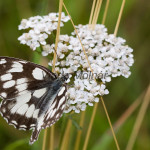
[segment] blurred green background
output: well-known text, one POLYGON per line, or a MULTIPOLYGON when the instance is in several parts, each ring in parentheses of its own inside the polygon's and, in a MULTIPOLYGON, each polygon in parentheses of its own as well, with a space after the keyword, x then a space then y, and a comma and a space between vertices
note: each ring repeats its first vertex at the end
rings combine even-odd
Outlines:
MULTIPOLYGON (((121 77, 112 79, 112 82, 107 85, 110 92, 109 95, 104 97, 105 102, 112 122, 114 124, 125 111, 141 94, 148 87, 150 79, 150 1, 144 0, 127 0, 125 6, 122 17, 117 36, 123 37, 128 45, 134 49, 134 56, 135 62, 131 70, 132 74, 128 79, 121 77)), ((32 61, 35 52, 31 51, 26 45, 21 45, 17 39, 21 35, 22 31, 18 31, 18 26, 22 18, 27 18, 31 16, 48 14, 50 12, 57 12, 59 4, 58 0, 12 0, 14 1, 6 0, 0 0, 0 56, 4 56, 17 57, 23 59, 32 61)), ((27 145, 31 132, 19 131, 8 125, 4 119, 0 116, 0 150, 28 150, 41 149, 42 137, 42 132, 39 141, 32 146, 27 145)), ((115 150, 116 148, 114 141, 110 133, 108 137, 106 131, 110 128, 102 106, 100 101, 98 108, 91 135, 88 145, 88 150, 115 150)), ((75 24, 88 24, 92 4, 92 0, 64 0, 65 3, 70 13, 75 24)), ((150 150, 150 109, 148 108, 134 147, 135 150, 150 150)), ((118 131, 117 129, 116 135, 121 149, 125 149, 127 143, 131 133, 139 109, 137 109, 128 119, 118 131)), ((122 1, 120 0, 111 0, 108 10, 108 13, 105 24, 108 29, 109 33, 113 33, 122 1)), ((88 107, 82 135, 80 149, 82 149, 89 121, 93 107, 88 107)), ((60 135, 62 130, 58 129, 65 125, 63 124, 62 118, 56 125, 56 132, 55 143, 58 145, 60 135)), ((67 22, 61 32, 69 35, 73 28, 70 22, 67 22)), ((70 144, 70 148, 71 150, 75 139, 77 129, 73 124, 72 128, 70 144)), ((106 0, 103 0, 101 11, 99 16, 98 23, 101 23, 102 18, 105 7, 106 0)), ((73 115, 75 121, 79 122, 79 114, 73 115)))

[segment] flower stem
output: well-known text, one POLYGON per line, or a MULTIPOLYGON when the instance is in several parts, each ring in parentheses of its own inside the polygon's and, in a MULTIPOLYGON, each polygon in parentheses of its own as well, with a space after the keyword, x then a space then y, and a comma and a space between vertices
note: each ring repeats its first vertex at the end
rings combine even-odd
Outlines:
POLYGON ((89 25, 91 25, 92 20, 94 11, 96 0, 94 0, 92 6, 91 13, 90 14, 89 25))
MULTIPOLYGON (((78 38, 80 42, 82 48, 85 56, 88 64, 93 76, 94 76, 92 66, 91 68, 90 62, 86 53, 86 51, 82 43, 77 30, 70 15, 64 3, 63 4, 63 5, 67 13, 70 18, 72 24, 74 28, 76 35, 78 38)), ((94 80, 96 81, 95 77, 94 80)))
POLYGON ((69 119, 67 125, 64 135, 61 146, 60 150, 66 150, 69 142, 69 138, 71 138, 69 136, 71 128, 72 121, 70 120, 72 119, 69 119))
MULTIPOLYGON (((85 141, 84 145, 83 150, 86 150, 88 142, 92 127, 94 118, 95 116, 96 111, 97 107, 98 104, 96 103, 94 107, 92 116, 88 131, 85 141)), ((83 46, 80 38, 74 24, 72 19, 64 3, 63 4, 63 5, 65 9, 68 14, 68 15, 70 18, 72 24, 75 30, 77 36, 81 44, 82 48, 87 60, 89 66, 92 73, 93 75, 93 71, 87 56, 84 46, 83 46)), ((119 145, 118 143, 113 129, 112 126, 108 113, 106 108, 102 97, 101 98, 101 99, 105 112, 110 126, 114 139, 118 150, 120 150, 119 145)), ((96 81, 95 77, 94 80, 96 81)), ((117 34, 117 29, 116 32, 117 34)), ((119 24, 118 25, 119 27, 119 24)))
POLYGON ((53 150, 54 148, 54 132, 55 128, 54 127, 56 126, 52 125, 54 126, 51 126, 50 131, 50 143, 49 150, 53 150))
MULTIPOLYGON (((145 92, 142 92, 142 94, 140 94, 140 96, 131 104, 119 118, 114 124, 113 127, 116 132, 118 132, 118 131, 121 127, 129 118, 135 111, 138 107, 142 101, 142 99, 144 95, 145 92)), ((102 145, 103 145, 103 144, 105 141, 105 137, 109 137, 108 136, 110 137, 111 131, 111 129, 110 129, 106 131, 103 135, 97 142, 98 143, 102 145)))
POLYGON ((60 0, 59 3, 59 14, 58 23, 56 36, 55 45, 55 51, 53 61, 52 71, 54 72, 55 71, 55 67, 56 59, 57 54, 56 54, 59 40, 60 30, 61 14, 62 12, 63 0, 60 0))
POLYGON ((125 0, 123 0, 122 3, 121 7, 118 18, 114 32, 115 37, 118 31, 119 26, 122 14, 125 4, 125 0))
POLYGON ((118 142, 113 129, 110 118, 107 111, 104 101, 102 97, 100 97, 104 110, 106 115, 111 129, 115 142, 117 149, 118 150, 120 150, 118 142))
POLYGON ((102 0, 98 0, 96 6, 95 12, 93 18, 92 25, 92 29, 94 29, 98 19, 99 13, 101 8, 102 0))
MULTIPOLYGON (((61 15, 62 12, 63 0, 60 0, 59 3, 59 14, 58 23, 56 36, 55 45, 55 51, 54 55, 52 68, 52 72, 55 72, 55 67, 57 52, 56 54, 59 40, 60 30, 61 15)), ((54 124, 51 128, 50 137, 50 148, 48 149, 53 150, 54 148, 54 128, 55 130, 54 126, 54 124)))
POLYGON ((44 134, 43 143, 42 150, 45 150, 46 146, 46 140, 47 134, 47 130, 46 128, 44 134))
POLYGON ((102 24, 105 24, 106 16, 107 16, 108 8, 110 0, 107 0, 105 9, 103 17, 102 24))
MULTIPOLYGON (((82 130, 80 130, 82 129, 78 130, 76 139, 75 146, 74 150, 79 150, 79 146, 81 137, 82 130)), ((84 122, 85 118, 85 111, 82 111, 80 119, 80 127, 83 127, 84 122)))
POLYGON ((90 135, 92 128, 95 116, 98 104, 99 103, 95 103, 93 110, 92 116, 90 122, 87 133, 86 138, 84 143, 83 150, 86 150, 87 148, 88 143, 90 136, 90 135))
POLYGON ((148 89, 145 95, 144 100, 142 104, 137 117, 132 131, 129 141, 127 145, 126 150, 132 150, 136 139, 141 125, 147 109, 149 105, 150 99, 150 84, 148 88, 148 89))
POLYGON ((124 123, 132 114, 137 108, 140 104, 142 100, 143 94, 143 93, 128 107, 128 108, 121 116, 116 122, 113 126, 114 130, 120 128, 120 126, 124 124, 124 123))

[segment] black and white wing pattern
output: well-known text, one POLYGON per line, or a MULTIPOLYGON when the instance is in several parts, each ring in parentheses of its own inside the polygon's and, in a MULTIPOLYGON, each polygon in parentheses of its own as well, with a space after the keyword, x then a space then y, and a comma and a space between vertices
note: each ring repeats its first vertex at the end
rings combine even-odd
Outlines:
POLYGON ((0 97, 3 99, 0 105, 0 112, 2 116, 9 124, 14 125, 15 128, 20 129, 26 130, 33 129, 33 132, 30 140, 30 144, 32 144, 36 141, 41 130, 54 124, 61 116, 65 107, 66 99, 67 88, 65 82, 68 78, 68 75, 65 75, 58 79, 57 76, 45 67, 29 62, 20 59, 7 57, 0 57, 0 97))

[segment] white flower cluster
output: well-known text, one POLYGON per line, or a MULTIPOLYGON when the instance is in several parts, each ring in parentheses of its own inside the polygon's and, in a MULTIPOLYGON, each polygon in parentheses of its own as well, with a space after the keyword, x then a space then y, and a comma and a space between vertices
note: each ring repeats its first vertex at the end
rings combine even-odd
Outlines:
POLYGON ((93 106, 94 101, 95 102, 99 102, 99 98, 96 96, 100 95, 104 95, 109 93, 107 89, 104 89, 107 87, 103 84, 99 85, 93 80, 90 81, 86 79, 79 79, 75 78, 74 81, 74 86, 68 89, 68 101, 66 105, 66 108, 64 112, 67 113, 73 110, 77 113, 78 113, 82 110, 83 112, 86 108, 88 103, 89 106, 93 106))
MULTIPOLYGON (((18 39, 19 40, 21 44, 25 44, 29 46, 30 46, 31 49, 36 50, 37 47, 40 47, 40 45, 44 46, 48 45, 47 44, 46 40, 51 33, 52 32, 57 29, 59 13, 51 13, 46 16, 37 16, 31 17, 28 19, 24 19, 22 20, 20 25, 19 26, 19 30, 25 29, 29 31, 27 33, 23 33, 18 39)), ((62 11, 61 17, 61 21, 60 26, 62 27, 64 25, 63 22, 67 22, 69 20, 69 16, 65 16, 65 15, 62 11)))
MULTIPOLYGON (((113 34, 109 34, 107 33, 107 29, 103 25, 99 25, 97 24, 94 31, 89 29, 89 26, 87 25, 84 26, 80 25, 77 27, 79 36, 86 51, 87 56, 91 66, 94 73, 98 74, 102 74, 104 75, 102 79, 103 83, 111 81, 111 77, 123 76, 127 78, 128 78, 131 73, 130 72, 130 66, 132 66, 134 62, 133 56, 132 51, 133 53, 133 49, 126 45, 125 44, 125 40, 119 37, 115 37, 113 34)), ((79 67, 81 67, 85 70, 90 71, 90 69, 78 38, 74 37, 70 37, 68 41, 70 45, 68 48, 69 50, 70 48, 73 50, 67 58, 67 65, 71 66, 72 70, 74 71, 78 70, 79 67)), ((62 41, 63 37, 61 37, 62 41)))
MULTIPOLYGON (((116 37, 112 34, 108 34, 106 29, 104 25, 97 24, 94 30, 90 30, 89 25, 80 25, 76 26, 80 38, 83 45, 85 49, 85 54, 82 48, 81 44, 74 31, 71 36, 65 35, 60 35, 57 50, 58 61, 56 64, 55 72, 60 73, 70 73, 69 85, 70 84, 74 86, 68 88, 68 100, 66 106, 65 112, 67 113, 73 110, 77 113, 86 109, 87 105, 92 106, 94 102, 99 102, 99 96, 107 95, 109 92, 106 88, 106 83, 111 81, 112 77, 123 76, 128 78, 130 74, 130 66, 132 66, 134 62, 132 51, 133 51, 129 46, 125 45, 125 40, 119 37, 116 37), (87 55, 92 71, 90 68, 86 56, 87 55)), ((18 29, 23 29, 32 28, 28 33, 24 33, 19 39, 21 43, 29 45, 34 50, 42 44, 42 55, 45 56, 54 53, 55 43, 50 44, 45 41, 50 33, 57 28, 58 14, 54 13, 42 17, 38 16, 29 18, 29 20, 23 20, 18 29)), ((63 14, 62 13, 63 19, 60 21, 65 22, 70 19, 63 14)), ((48 65, 52 66, 53 62, 51 60, 48 65)))
MULTIPOLYGON (((72 77, 73 82, 74 86, 68 89, 68 101, 65 112, 69 112, 73 110, 78 113, 82 110, 86 109, 87 104, 91 106, 93 105, 93 102, 98 102, 98 97, 99 95, 103 96, 109 93, 105 86, 106 82, 110 82, 112 77, 123 76, 128 78, 130 74, 130 66, 132 66, 134 61, 132 52, 133 50, 125 44, 125 40, 119 37, 115 37, 114 35, 107 33, 107 29, 102 25, 97 24, 95 27, 95 30, 90 30, 88 25, 81 25, 77 26, 79 36, 84 47, 94 74, 93 75, 96 79, 100 79, 103 83, 103 84, 98 83, 90 79, 89 72, 91 71, 85 55, 79 40, 73 31, 72 36, 65 35, 61 35, 57 50, 59 59, 59 63, 56 64, 56 71, 59 73, 62 67, 64 73, 72 73, 76 72, 76 75, 72 77)), ((51 61, 48 65, 52 65, 51 61)), ((55 46, 53 43, 53 47, 55 46)))

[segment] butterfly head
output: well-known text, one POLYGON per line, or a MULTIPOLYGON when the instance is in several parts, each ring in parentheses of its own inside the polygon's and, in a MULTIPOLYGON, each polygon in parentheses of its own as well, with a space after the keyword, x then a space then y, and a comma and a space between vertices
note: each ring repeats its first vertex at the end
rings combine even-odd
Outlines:
POLYGON ((67 81, 68 77, 69 79, 69 74, 67 74, 69 73, 65 74, 61 77, 60 78, 61 81, 63 82, 67 81))

